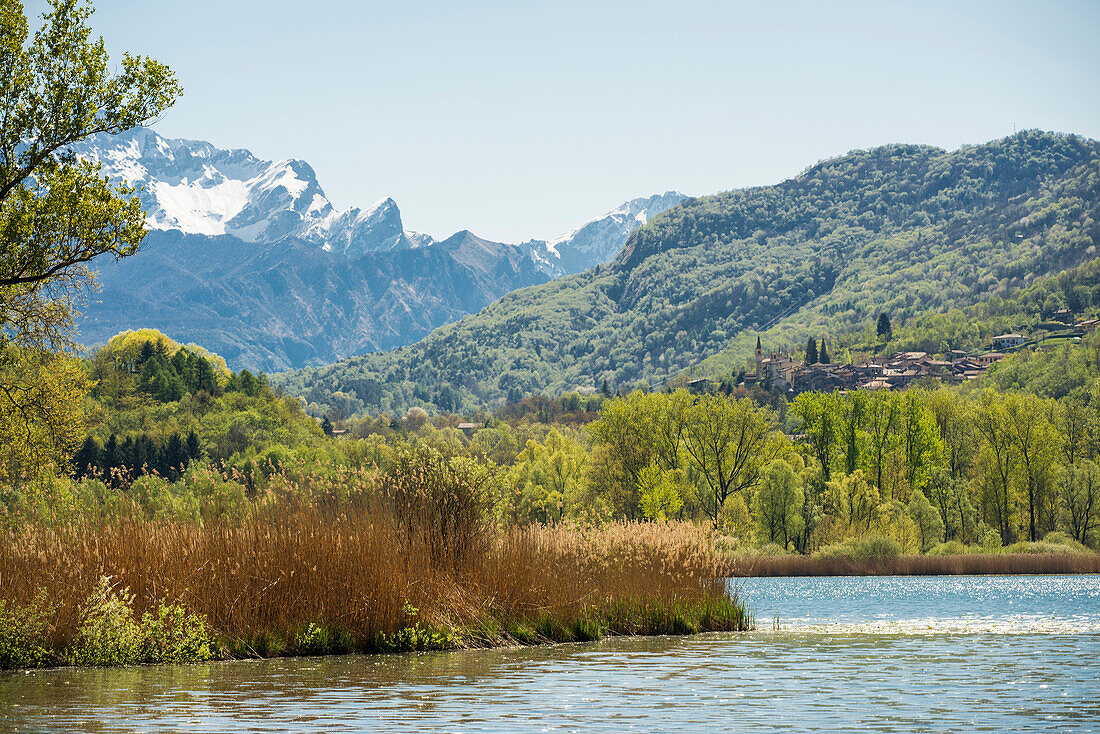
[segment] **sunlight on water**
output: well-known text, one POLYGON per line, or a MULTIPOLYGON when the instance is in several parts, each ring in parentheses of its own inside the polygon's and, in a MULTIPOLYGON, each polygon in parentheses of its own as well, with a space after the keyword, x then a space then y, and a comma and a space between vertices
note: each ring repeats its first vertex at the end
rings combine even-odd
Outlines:
POLYGON ((757 613, 757 632, 674 638, 620 638, 589 644, 396 656, 360 656, 219 663, 200 666, 38 671, 0 676, 0 730, 44 732, 491 731, 555 732, 844 731, 907 732, 972 731, 1100 732, 1100 577, 1043 577, 752 579, 736 582, 757 613), (769 622, 780 615, 778 631, 769 622))

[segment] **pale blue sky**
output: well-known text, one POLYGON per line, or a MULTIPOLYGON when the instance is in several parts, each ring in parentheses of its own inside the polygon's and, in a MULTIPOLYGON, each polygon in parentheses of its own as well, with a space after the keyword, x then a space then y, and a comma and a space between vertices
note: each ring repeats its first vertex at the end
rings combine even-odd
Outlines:
MULTIPOLYGON (((396 198, 408 227, 443 237, 462 227, 502 241, 553 236, 630 198, 673 189, 696 195, 781 181, 822 158, 890 142, 928 143, 950 148, 1012 134, 1013 127, 1068 131, 1100 139, 1100 2, 668 2, 356 2, 352 0, 101 0, 91 22, 116 57, 123 49, 152 55, 176 69, 186 95, 154 128, 166 136, 205 139, 223 147, 246 147, 262 158, 302 158, 312 164, 335 206, 364 205, 387 195, 396 198)), ((27 10, 37 15, 45 3, 29 0, 27 10)))

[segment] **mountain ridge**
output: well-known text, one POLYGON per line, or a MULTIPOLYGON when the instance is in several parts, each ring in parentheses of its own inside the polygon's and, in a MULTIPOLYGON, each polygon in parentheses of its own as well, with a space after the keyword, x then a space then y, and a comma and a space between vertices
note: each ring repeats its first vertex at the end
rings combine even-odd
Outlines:
POLYGON ((930 146, 898 145, 858 151, 825 161, 782 183, 688 199, 636 230, 612 265, 510 293, 479 312, 438 330, 414 345, 277 377, 286 389, 322 406, 330 392, 357 383, 381 398, 363 401, 368 411, 401 411, 412 405, 441 410, 483 408, 510 396, 594 387, 606 380, 613 386, 666 379, 701 363, 734 370, 751 352, 757 333, 785 344, 804 343, 806 337, 859 329, 884 310, 900 321, 926 311, 941 311, 998 295, 1041 275, 1059 272, 1094 257, 1100 236, 1100 143, 1077 136, 1027 131, 1002 139, 949 152, 930 146))
POLYGON ((675 192, 632 200, 559 238, 514 244, 493 242, 463 230, 441 241, 405 228, 396 201, 387 197, 366 208, 334 209, 308 163, 298 160, 264 161, 245 149, 220 149, 204 141, 163 138, 145 127, 115 137, 98 135, 72 149, 78 155, 101 162, 105 176, 139 189, 150 231, 139 255, 99 266, 101 296, 89 303, 78 323, 82 338, 90 344, 103 343, 121 330, 148 326, 185 341, 202 342, 227 358, 233 367, 270 371, 321 364, 356 354, 410 344, 435 328, 476 311, 512 289, 539 283, 612 258, 632 230, 685 197, 675 192), (232 331, 203 320, 216 312, 237 326, 232 331), (330 294, 331 283, 339 283, 345 295, 330 294), (286 322, 295 314, 297 335, 286 322))

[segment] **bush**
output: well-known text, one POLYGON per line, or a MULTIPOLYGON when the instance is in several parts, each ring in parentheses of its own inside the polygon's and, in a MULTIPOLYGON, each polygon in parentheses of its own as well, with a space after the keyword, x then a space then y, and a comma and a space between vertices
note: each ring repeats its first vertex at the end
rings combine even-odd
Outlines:
POLYGON ((108 576, 102 576, 82 610, 82 622, 68 656, 71 663, 77 665, 104 666, 170 662, 175 663, 200 662, 214 658, 213 637, 204 618, 188 612, 181 604, 158 604, 155 613, 146 612, 138 622, 133 611, 134 596, 126 588, 116 589, 108 576))
POLYGON ((51 609, 46 602, 45 591, 37 595, 30 605, 20 605, 0 599, 0 669, 40 667, 47 664, 51 658, 48 648, 49 620, 51 609))
POLYGON ((749 555, 756 557, 774 557, 790 555, 789 551, 776 543, 768 543, 752 550, 749 555))
POLYGON ((109 577, 103 575, 89 597, 82 612, 82 621, 69 655, 71 662, 76 665, 106 666, 138 663, 142 650, 142 632, 140 624, 135 620, 132 606, 134 597, 127 589, 116 590, 109 577))
POLYGON ((969 546, 957 540, 949 541, 937 544, 927 551, 927 555, 935 555, 939 556, 946 555, 963 555, 973 553, 982 553, 982 548, 975 546, 969 546))
POLYGON ((901 554, 901 547, 895 540, 878 535, 873 534, 857 538, 853 538, 826 547, 813 554, 816 558, 845 558, 857 560, 882 560, 898 558, 901 554))
POLYGON ((1077 541, 1068 534, 1061 531, 1052 531, 1045 535, 1042 542, 1052 544, 1063 546, 1070 548, 1077 553, 1092 553, 1091 549, 1077 541))
POLYGON ((159 604, 154 615, 146 611, 142 618, 142 640, 140 658, 142 662, 157 663, 167 662, 176 663, 202 662, 214 658, 213 637, 204 618, 189 612, 180 604, 159 604))
POLYGON ((1034 542, 1020 541, 1004 548, 1004 553, 1023 554, 1075 555, 1093 553, 1089 549, 1071 540, 1067 543, 1047 541, 1046 537, 1043 541, 1034 542))

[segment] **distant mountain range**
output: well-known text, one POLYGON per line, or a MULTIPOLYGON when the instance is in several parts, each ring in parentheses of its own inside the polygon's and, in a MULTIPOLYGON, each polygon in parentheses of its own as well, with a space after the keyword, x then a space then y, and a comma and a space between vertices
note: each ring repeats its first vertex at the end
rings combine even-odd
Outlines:
MULTIPOLYGON (((595 388, 605 380, 614 388, 645 382, 653 385, 686 372, 711 377, 744 369, 759 334, 766 349, 805 344, 808 337, 829 338, 873 329, 883 311, 896 323, 1009 295, 1041 276, 1057 273, 1097 258, 1100 241, 1100 142, 1077 136, 1027 130, 1007 138, 951 151, 924 145, 893 145, 853 152, 812 166, 800 175, 780 183, 685 200, 636 230, 610 265, 510 293, 478 313, 438 329, 415 345, 276 376, 277 385, 324 407, 337 390, 356 398, 364 411, 400 413, 414 405, 437 410, 470 411, 526 395, 595 388)), ((1090 287, 1081 289, 1078 300, 1100 306, 1090 287)))
POLYGON ((144 127, 116 136, 99 135, 73 148, 78 155, 101 161, 105 175, 139 189, 151 231, 138 255, 99 268, 101 292, 87 307, 78 325, 85 344, 103 343, 121 329, 154 327, 179 340, 197 342, 223 355, 233 367, 272 371, 330 362, 350 356, 412 343, 439 326, 479 310, 509 291, 612 261, 634 229, 686 198, 675 191, 631 201, 557 238, 513 244, 490 242, 464 230, 442 241, 405 229, 397 203, 387 197, 364 209, 336 210, 326 197, 308 163, 298 160, 265 161, 242 149, 224 150, 205 142, 164 138, 144 127))

